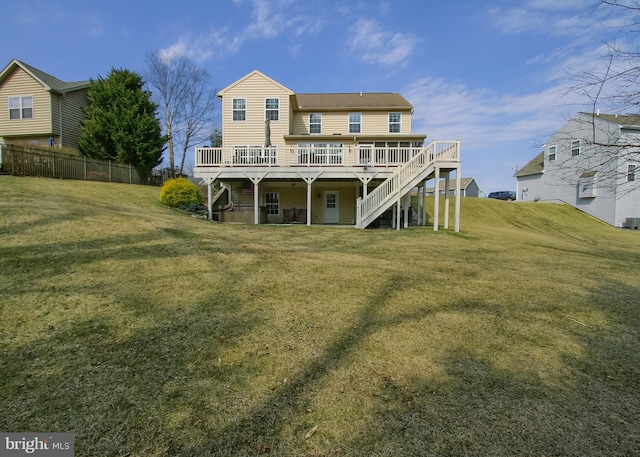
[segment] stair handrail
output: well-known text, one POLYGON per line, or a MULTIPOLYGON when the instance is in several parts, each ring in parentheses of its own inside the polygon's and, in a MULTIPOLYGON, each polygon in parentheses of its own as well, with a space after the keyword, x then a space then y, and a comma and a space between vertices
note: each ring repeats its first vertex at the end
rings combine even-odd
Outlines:
POLYGON ((443 141, 433 140, 430 144, 422 148, 418 153, 402 166, 396 168, 390 177, 372 191, 365 197, 360 200, 357 209, 357 224, 360 228, 363 220, 376 210, 387 200, 416 177, 420 172, 433 163, 438 160, 458 160, 459 141, 443 141))

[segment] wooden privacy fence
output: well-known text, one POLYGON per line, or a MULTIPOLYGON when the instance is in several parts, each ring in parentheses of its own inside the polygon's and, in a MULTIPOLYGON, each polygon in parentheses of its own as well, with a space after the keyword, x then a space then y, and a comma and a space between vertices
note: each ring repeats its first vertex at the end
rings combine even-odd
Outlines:
POLYGON ((137 170, 130 165, 124 165, 109 161, 89 158, 84 156, 78 156, 34 148, 14 145, 0 145, 0 173, 22 176, 30 176, 112 182, 138 184, 142 183, 137 170))

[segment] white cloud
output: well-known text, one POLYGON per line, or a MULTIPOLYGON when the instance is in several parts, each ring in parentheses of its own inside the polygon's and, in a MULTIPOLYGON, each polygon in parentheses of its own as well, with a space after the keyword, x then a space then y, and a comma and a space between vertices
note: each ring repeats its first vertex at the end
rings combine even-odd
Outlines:
POLYGON ((414 132, 427 133, 429 138, 446 139, 463 139, 466 148, 481 148, 489 144, 493 145, 511 142, 522 142, 526 145, 523 150, 558 127, 558 122, 565 117, 567 112, 575 111, 574 107, 568 108, 561 100, 561 95, 555 87, 540 92, 521 94, 499 94, 483 89, 471 90, 463 83, 446 81, 442 79, 425 78, 414 82, 402 91, 415 108, 413 118, 414 132))
MULTIPOLYGON (((227 27, 221 28, 213 28, 210 32, 199 35, 195 37, 187 35, 181 36, 176 43, 160 52, 172 54, 178 53, 200 61, 215 57, 221 57, 236 54, 246 42, 265 40, 272 40, 285 33, 290 32, 296 37, 303 35, 318 34, 324 27, 324 22, 321 16, 299 15, 292 15, 291 10, 292 0, 282 0, 275 2, 268 0, 232 0, 237 7, 249 2, 251 7, 250 22, 239 31, 232 33, 227 27)), ((294 45, 291 49, 297 52, 298 47, 294 45)))
POLYGON ((353 53, 359 56, 363 62, 371 64, 394 65, 405 64, 419 41, 415 36, 391 31, 385 29, 377 22, 372 20, 360 19, 357 23, 350 28, 349 32, 352 36, 351 48, 353 53))

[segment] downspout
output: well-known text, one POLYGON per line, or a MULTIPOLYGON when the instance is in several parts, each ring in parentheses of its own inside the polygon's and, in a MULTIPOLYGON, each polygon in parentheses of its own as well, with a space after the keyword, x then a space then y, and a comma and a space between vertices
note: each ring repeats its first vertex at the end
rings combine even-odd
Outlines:
POLYGON ((62 110, 62 106, 64 97, 64 93, 60 96, 59 103, 59 139, 58 143, 60 148, 62 147, 63 137, 63 127, 62 110))

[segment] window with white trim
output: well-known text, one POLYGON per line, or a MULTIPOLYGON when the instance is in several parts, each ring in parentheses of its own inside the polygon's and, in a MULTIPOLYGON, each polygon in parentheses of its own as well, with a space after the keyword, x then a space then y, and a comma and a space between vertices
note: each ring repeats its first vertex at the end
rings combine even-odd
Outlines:
POLYGON ((637 164, 628 164, 627 167, 627 182, 633 182, 636 180, 635 177, 637 164))
POLYGON ((246 98, 233 98, 232 101, 232 121, 246 121, 246 98))
POLYGON ((349 133, 361 133, 361 113, 349 113, 349 133))
POLYGON ((309 132, 318 134, 322 132, 322 115, 319 113, 310 113, 309 116, 309 132))
POLYGON ((557 152, 557 146, 555 145, 551 146, 549 146, 548 151, 548 160, 550 161, 554 161, 556 160, 557 152))
POLYGON ((571 143, 571 156, 576 156, 580 155, 581 149, 581 140, 577 139, 578 140, 572 140, 571 143))
POLYGON ((9 105, 9 120, 29 119, 33 118, 33 96, 20 96, 18 97, 9 97, 8 103, 9 105))
POLYGON ((268 215, 280 215, 280 200, 278 192, 265 192, 266 204, 266 211, 268 215))
POLYGON ((389 133, 401 133, 401 113, 389 113, 389 133))
POLYGON ((268 119, 272 121, 279 121, 279 98, 265 98, 265 119, 268 119))

